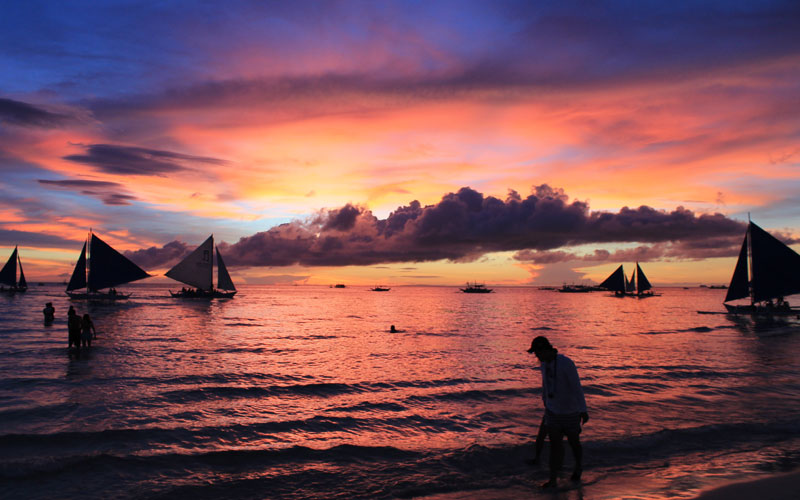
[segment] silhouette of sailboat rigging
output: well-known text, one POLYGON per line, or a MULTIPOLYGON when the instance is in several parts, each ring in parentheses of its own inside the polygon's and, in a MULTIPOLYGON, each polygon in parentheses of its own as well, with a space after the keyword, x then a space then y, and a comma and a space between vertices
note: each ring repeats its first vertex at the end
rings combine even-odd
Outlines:
POLYGON ((170 291, 171 297, 182 298, 232 298, 237 292, 220 253, 218 248, 216 249, 218 269, 217 289, 213 285, 213 252, 214 248, 213 235, 211 235, 200 246, 167 272, 166 276, 186 284, 194 288, 174 292, 170 291))
POLYGON ((0 271, 0 291, 8 293, 21 293, 27 291, 27 285, 18 251, 18 247, 16 246, 6 263, 0 271), (16 275, 17 266, 19 266, 19 282, 16 275))
POLYGON ((790 308, 783 298, 800 292, 800 255, 788 246, 749 220, 737 262, 725 299, 723 303, 728 312, 733 313, 776 315, 792 315, 799 314, 800 310, 790 308), (726 302, 745 298, 750 298, 750 305, 733 305, 726 302), (772 299, 778 299, 777 305, 772 303, 772 299))
POLYGON ((87 260, 87 242, 85 242, 65 292, 73 299, 94 300, 115 300, 126 299, 132 295, 116 291, 114 287, 152 276, 121 254, 90 231, 88 239, 89 256, 87 260), (110 289, 106 292, 100 291, 106 288, 110 289), (76 291, 84 288, 86 291, 76 291))

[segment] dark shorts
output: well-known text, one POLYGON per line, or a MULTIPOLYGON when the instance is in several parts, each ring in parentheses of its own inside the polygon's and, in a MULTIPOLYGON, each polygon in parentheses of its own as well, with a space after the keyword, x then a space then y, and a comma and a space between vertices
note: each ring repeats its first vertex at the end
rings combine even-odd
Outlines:
POLYGON ((557 414, 547 411, 545 415, 545 419, 548 430, 548 432, 559 431, 564 434, 581 432, 581 420, 580 413, 568 414, 557 414))

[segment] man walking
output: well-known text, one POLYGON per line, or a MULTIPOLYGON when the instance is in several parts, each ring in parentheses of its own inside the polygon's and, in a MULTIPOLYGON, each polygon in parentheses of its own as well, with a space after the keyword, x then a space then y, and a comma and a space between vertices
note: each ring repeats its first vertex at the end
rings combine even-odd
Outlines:
POLYGON ((564 456, 563 437, 566 436, 574 456, 575 466, 571 479, 579 482, 582 472, 582 448, 579 438, 581 423, 585 424, 589 419, 584 395, 576 367, 571 359, 561 354, 552 346, 546 337, 539 336, 534 338, 527 352, 534 353, 541 363, 542 387, 542 397, 545 407, 545 420, 550 443, 549 480, 541 487, 555 487, 564 456))

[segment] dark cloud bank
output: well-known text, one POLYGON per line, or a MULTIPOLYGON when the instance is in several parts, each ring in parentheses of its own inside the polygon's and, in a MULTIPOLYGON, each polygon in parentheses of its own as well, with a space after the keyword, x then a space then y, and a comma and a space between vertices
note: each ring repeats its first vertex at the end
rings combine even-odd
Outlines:
MULTIPOLYGON (((437 204, 423 207, 417 200, 399 208, 384 219, 378 219, 368 209, 350 204, 338 209, 322 211, 304 221, 293 221, 241 239, 233 244, 219 244, 227 264, 237 266, 337 266, 446 260, 471 261, 489 252, 516 251, 517 260, 545 263, 574 260, 591 260, 600 261, 638 255, 640 260, 668 257, 687 259, 737 255, 746 224, 728 218, 721 214, 697 214, 680 207, 668 213, 645 206, 622 209, 616 213, 590 211, 587 202, 570 201, 562 190, 540 185, 525 199, 512 190, 504 201, 466 187, 446 195, 437 204), (555 250, 579 245, 638 242, 644 245, 637 249, 611 253, 599 250, 588 256, 555 250)), ((129 253, 130 257, 146 268, 160 267, 174 263, 189 250, 184 243, 174 241, 161 248, 151 248, 129 253)))

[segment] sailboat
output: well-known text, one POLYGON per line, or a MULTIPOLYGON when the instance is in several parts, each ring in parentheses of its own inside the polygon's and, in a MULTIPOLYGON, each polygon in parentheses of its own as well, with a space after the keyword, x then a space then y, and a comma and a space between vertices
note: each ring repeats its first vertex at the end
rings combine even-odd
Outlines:
POLYGON ((171 297, 182 298, 231 298, 236 294, 236 290, 218 249, 216 249, 218 268, 217 289, 213 285, 213 253, 214 245, 212 234, 196 249, 167 272, 166 276, 195 288, 174 292, 170 291, 171 297))
POLYGON ((88 238, 84 244, 65 292, 71 299, 100 300, 115 300, 126 299, 132 295, 116 291, 116 286, 149 277, 151 276, 134 263, 103 241, 95 234, 90 231, 88 238), (87 243, 89 251, 89 257, 87 260, 87 243), (106 288, 110 289, 106 292, 100 291, 106 288), (84 288, 86 291, 76 291, 84 288))
POLYGON ((621 265, 598 286, 614 292, 616 297, 624 297, 628 296, 640 298, 644 298, 656 296, 651 290, 652 286, 640 266, 638 261, 629 281, 624 272, 623 265, 621 265))
POLYGON ((800 292, 800 255, 751 221, 749 221, 746 233, 726 296, 723 302, 728 312, 735 313, 774 315, 793 315, 800 314, 800 309, 792 309, 782 298, 800 292), (750 305, 732 305, 727 302, 744 298, 750 298, 750 305), (772 299, 777 299, 779 303, 773 304, 772 299))
POLYGON ((0 291, 13 294, 27 291, 27 283, 24 275, 20 258, 18 252, 18 248, 16 245, 15 248, 5 265, 0 271, 0 291), (19 281, 17 281, 16 273, 17 265, 19 265, 19 273, 20 271, 19 281))

